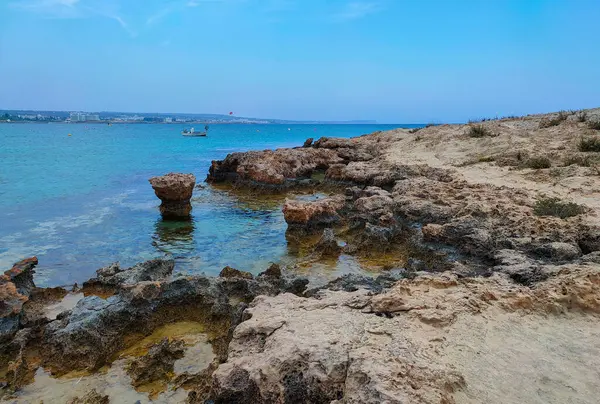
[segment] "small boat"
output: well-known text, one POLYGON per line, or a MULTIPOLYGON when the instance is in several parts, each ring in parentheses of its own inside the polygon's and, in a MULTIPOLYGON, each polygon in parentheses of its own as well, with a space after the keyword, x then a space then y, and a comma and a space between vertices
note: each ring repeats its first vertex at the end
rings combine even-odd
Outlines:
POLYGON ((209 126, 207 124, 205 127, 205 131, 203 132, 196 132, 194 128, 193 127, 189 129, 185 129, 182 131, 182 135, 184 136, 193 137, 206 137, 207 135, 208 130, 209 126))

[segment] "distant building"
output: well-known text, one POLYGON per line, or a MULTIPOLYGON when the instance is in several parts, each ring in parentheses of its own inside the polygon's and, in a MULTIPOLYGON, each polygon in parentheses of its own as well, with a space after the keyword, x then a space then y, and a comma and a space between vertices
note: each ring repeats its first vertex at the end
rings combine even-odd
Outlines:
POLYGON ((95 121, 99 121, 100 119, 98 114, 88 114, 81 112, 71 112, 70 114, 70 118, 71 122, 76 122, 95 121))
POLYGON ((173 121, 173 119, 169 117, 165 118, 164 117, 164 122, 167 123, 172 123, 173 121))

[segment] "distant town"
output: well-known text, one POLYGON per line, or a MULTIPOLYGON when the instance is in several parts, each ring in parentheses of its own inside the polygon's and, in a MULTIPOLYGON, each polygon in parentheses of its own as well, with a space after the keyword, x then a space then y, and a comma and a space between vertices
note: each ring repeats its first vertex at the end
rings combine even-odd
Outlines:
POLYGON ((0 123, 22 123, 26 122, 43 123, 88 123, 92 124, 103 123, 111 124, 126 123, 185 124, 197 123, 204 124, 375 124, 376 121, 365 120, 357 121, 299 121, 238 117, 233 112, 229 114, 218 114, 144 113, 98 112, 66 111, 39 111, 17 110, 0 110, 0 123))

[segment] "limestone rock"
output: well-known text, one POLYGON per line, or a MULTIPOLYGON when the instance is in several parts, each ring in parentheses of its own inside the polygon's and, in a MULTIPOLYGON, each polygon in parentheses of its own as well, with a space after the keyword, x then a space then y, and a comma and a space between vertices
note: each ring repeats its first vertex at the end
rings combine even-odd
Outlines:
POLYGON ((227 266, 223 268, 224 269, 220 272, 219 276, 223 278, 239 278, 252 279, 253 275, 249 272, 243 271, 238 270, 229 266, 227 266))
POLYGON ((340 222, 341 218, 339 212, 343 208, 345 200, 343 196, 339 195, 311 201, 302 201, 286 199, 285 203, 283 207, 284 218, 290 228, 314 229, 319 227, 331 225, 340 222))
POLYGON ((260 273, 259 276, 262 276, 276 278, 281 278, 282 274, 280 265, 279 264, 273 263, 265 271, 260 273))
POLYGON ((193 192, 196 180, 193 174, 170 173, 166 175, 150 178, 149 181, 153 188, 157 197, 161 200, 160 211, 164 218, 171 219, 188 218, 192 208, 190 202, 193 192))
POLYGON ((108 395, 102 395, 98 393, 94 388, 82 397, 78 397, 74 398, 67 403, 69 404, 109 404, 110 400, 108 395))
POLYGON ((133 267, 122 269, 118 263, 111 264, 96 271, 97 276, 84 283, 84 287, 98 285, 112 287, 127 285, 133 285, 140 282, 149 281, 160 281, 171 275, 174 268, 175 263, 173 259, 168 259, 158 258, 134 265, 133 267))
POLYGON ((18 331, 24 303, 28 301, 30 295, 32 290, 35 286, 33 282, 34 267, 37 265, 38 261, 36 257, 31 257, 18 262, 11 269, 6 271, 0 278, 0 343, 8 340, 18 331))
POLYGON ((213 161, 207 178, 207 182, 222 182, 226 181, 252 185, 277 186, 284 186, 286 182, 308 177, 317 169, 325 169, 331 165, 343 161, 333 150, 308 148, 267 150, 258 152, 235 153, 229 154, 223 161, 213 161))
POLYGON ((170 341, 165 337, 161 342, 151 347, 147 354, 132 361, 128 367, 127 372, 132 379, 132 385, 135 387, 157 381, 169 380, 171 378, 175 361, 184 356, 185 346, 183 340, 174 340, 170 341))
POLYGON ((313 251, 323 257, 335 257, 339 255, 342 251, 342 247, 338 245, 334 232, 331 228, 326 228, 323 232, 322 236, 313 249, 313 251))

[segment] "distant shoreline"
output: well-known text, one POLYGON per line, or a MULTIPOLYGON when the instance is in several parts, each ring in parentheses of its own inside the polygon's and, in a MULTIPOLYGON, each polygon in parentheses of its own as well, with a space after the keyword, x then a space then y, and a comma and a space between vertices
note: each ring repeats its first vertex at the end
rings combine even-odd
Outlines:
MULTIPOLYGON (((236 124, 245 125, 279 125, 283 126, 288 125, 401 125, 399 124, 364 123, 356 122, 317 122, 295 123, 282 123, 260 122, 213 122, 201 121, 179 122, 150 122, 128 121, 80 121, 76 122, 60 121, 38 121, 32 120, 30 121, 0 121, 0 124, 73 124, 78 125, 82 124, 91 125, 108 125, 141 124, 164 125, 232 125, 236 124)), ((424 126, 424 124, 400 124, 404 126, 424 126)))

